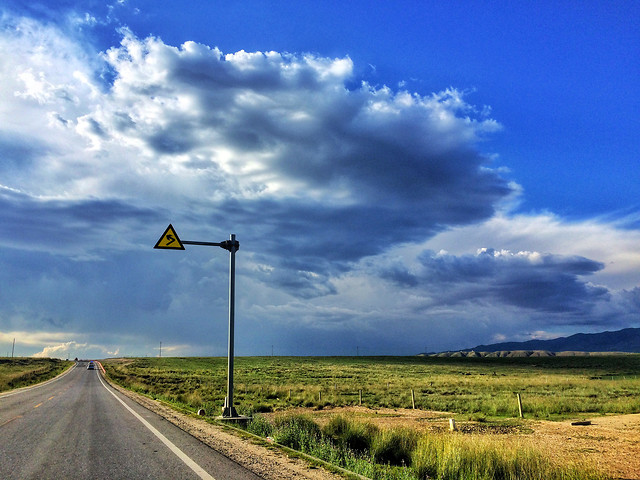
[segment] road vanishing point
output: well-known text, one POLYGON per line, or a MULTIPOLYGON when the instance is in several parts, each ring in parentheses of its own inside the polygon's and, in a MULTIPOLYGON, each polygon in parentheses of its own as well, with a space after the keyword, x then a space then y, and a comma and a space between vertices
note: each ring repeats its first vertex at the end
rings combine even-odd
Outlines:
POLYGON ((24 389, 0 394, 0 479, 7 479, 121 479, 125 480, 150 479, 260 480, 258 476, 214 450, 158 415, 144 408, 111 387, 104 381, 98 370, 87 370, 87 363, 79 362, 64 374, 51 381, 24 389))

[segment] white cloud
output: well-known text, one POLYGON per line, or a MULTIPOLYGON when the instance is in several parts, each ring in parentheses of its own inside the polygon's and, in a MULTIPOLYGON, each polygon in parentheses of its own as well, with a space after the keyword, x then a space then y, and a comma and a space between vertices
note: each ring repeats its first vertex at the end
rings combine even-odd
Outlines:
POLYGON ((471 226, 454 227, 435 236, 424 243, 421 247, 434 250, 444 249, 453 254, 468 254, 485 245, 494 245, 513 251, 530 250, 561 255, 579 255, 602 263, 605 267, 593 275, 593 282, 605 284, 613 289, 628 289, 640 285, 640 251, 637 247, 640 243, 640 230, 625 227, 625 220, 609 220, 593 219, 568 221, 550 213, 519 215, 499 214, 484 222, 471 226))
POLYGON ((70 354, 76 354, 80 351, 86 349, 87 345, 85 344, 78 344, 73 341, 55 345, 50 345, 43 348, 43 350, 32 355, 34 357, 66 358, 70 358, 70 354))

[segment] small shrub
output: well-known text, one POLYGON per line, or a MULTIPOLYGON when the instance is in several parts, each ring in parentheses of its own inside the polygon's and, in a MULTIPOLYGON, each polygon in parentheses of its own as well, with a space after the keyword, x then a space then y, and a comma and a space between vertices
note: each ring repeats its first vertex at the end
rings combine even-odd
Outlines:
POLYGON ((353 422, 349 421, 342 416, 334 416, 323 430, 323 433, 331 438, 340 445, 353 451, 361 453, 368 451, 371 447, 374 438, 379 432, 378 428, 372 424, 366 424, 353 422))
POLYGON ((306 416, 300 415, 284 415, 275 419, 273 436, 276 442, 296 450, 308 451, 311 445, 318 441, 322 437, 320 428, 313 420, 306 416))
POLYGON ((247 426, 247 431, 256 435, 263 437, 267 437, 271 435, 273 431, 273 427, 264 416, 260 415, 254 415, 251 421, 247 426))
POLYGON ((324 434, 331 437, 335 440, 339 441, 345 434, 351 426, 351 422, 348 421, 345 417, 341 415, 333 416, 328 423, 322 430, 324 434))
POLYGON ((413 431, 404 429, 392 430, 385 430, 379 433, 374 437, 371 449, 372 456, 375 462, 383 464, 397 465, 411 465, 411 455, 417 444, 417 433, 413 431))

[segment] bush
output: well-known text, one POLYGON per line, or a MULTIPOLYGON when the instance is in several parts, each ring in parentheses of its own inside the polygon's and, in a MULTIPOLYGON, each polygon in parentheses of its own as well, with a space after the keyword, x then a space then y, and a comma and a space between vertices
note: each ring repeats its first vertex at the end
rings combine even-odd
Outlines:
POLYGON ((338 444, 343 447, 361 453, 368 451, 371 447, 373 439, 378 433, 378 429, 374 425, 351 422, 346 419, 342 416, 335 416, 330 421, 323 429, 323 433, 334 440, 338 444))
POLYGON ((352 424, 342 415, 338 415, 331 418, 329 422, 322 430, 324 434, 331 437, 335 440, 340 440, 348 430, 352 424))
POLYGON ((312 446, 316 442, 322 437, 320 428, 311 418, 301 415, 285 415, 276 418, 274 424, 275 430, 273 434, 274 440, 279 443, 295 450, 308 451, 312 446))
POLYGON ((273 427, 264 416, 260 415, 254 415, 251 421, 247 426, 247 431, 256 435, 263 437, 267 437, 271 435, 273 431, 273 427))
POLYGON ((399 465, 411 465, 411 455, 417 444, 417 434, 415 431, 404 429, 384 430, 375 436, 371 447, 371 453, 375 462, 382 464, 399 465))

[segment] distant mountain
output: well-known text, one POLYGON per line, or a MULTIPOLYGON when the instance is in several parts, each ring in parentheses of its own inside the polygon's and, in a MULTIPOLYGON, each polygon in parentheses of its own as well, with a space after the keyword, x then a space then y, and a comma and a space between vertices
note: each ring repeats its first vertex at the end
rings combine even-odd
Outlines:
POLYGON ((471 349, 461 350, 465 352, 473 351, 478 352, 519 351, 537 351, 560 352, 570 351, 583 352, 617 352, 640 353, 640 328, 628 328, 617 331, 588 334, 580 333, 566 337, 562 337, 550 340, 531 340, 523 342, 508 342, 486 345, 479 345, 471 349))

